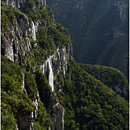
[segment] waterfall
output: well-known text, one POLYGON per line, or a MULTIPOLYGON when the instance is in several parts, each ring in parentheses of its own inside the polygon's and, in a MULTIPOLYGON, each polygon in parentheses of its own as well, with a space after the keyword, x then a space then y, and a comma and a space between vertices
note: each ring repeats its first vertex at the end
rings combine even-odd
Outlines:
POLYGON ((44 64, 43 65, 43 69, 42 67, 43 74, 45 72, 44 68, 44 64))
POLYGON ((47 60, 49 67, 49 85, 51 86, 52 90, 53 92, 54 90, 54 82, 53 84, 54 77, 52 67, 51 60, 52 56, 50 56, 47 60))
POLYGON ((46 74, 44 73, 49 72, 49 74, 48 78, 49 84, 52 89, 53 92, 54 90, 54 83, 53 79, 54 81, 54 76, 52 66, 52 61, 51 61, 53 56, 53 55, 49 57, 40 67, 42 71, 42 73, 46 74))
POLYGON ((60 48, 58 47, 53 55, 50 56, 45 62, 41 64, 40 68, 42 72, 42 73, 46 75, 50 86, 52 89, 53 92, 55 88, 54 83, 54 78, 55 74, 53 72, 53 65, 56 65, 51 63, 54 63, 51 61, 58 60, 59 60, 60 64, 59 62, 59 66, 57 70, 56 69, 56 73, 59 73, 63 67, 63 75, 65 75, 67 68, 67 62, 69 59, 69 58, 66 48, 60 48))
POLYGON ((34 22, 32 20, 32 37, 35 42, 36 39, 36 32, 34 22))

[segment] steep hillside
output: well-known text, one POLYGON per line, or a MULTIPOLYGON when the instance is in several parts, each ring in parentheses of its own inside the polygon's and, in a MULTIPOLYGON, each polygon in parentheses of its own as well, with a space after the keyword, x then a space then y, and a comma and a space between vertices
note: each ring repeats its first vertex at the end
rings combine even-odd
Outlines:
POLYGON ((34 128, 40 127, 38 128, 46 129, 50 126, 51 122, 49 114, 46 113, 46 109, 43 102, 39 101, 41 97, 39 97, 38 90, 35 78, 34 79, 34 75, 32 75, 28 72, 23 72, 21 67, 18 64, 11 61, 5 57, 2 56, 1 63, 2 67, 1 74, 2 72, 1 81, 2 79, 1 88, 2 92, 1 93, 1 101, 2 99, 1 108, 1 114, 2 118, 1 123, 1 129, 4 130, 8 129, 12 130, 16 130, 16 128, 21 130, 24 129, 30 129, 34 126, 32 126, 32 122, 34 121, 34 116, 35 117, 34 128), (39 102, 38 105, 39 103, 38 107, 36 104, 38 100, 39 102), (35 114, 33 117, 33 111, 35 114))
MULTIPOLYGON (((59 24, 55 22, 53 14, 50 8, 46 4, 42 4, 39 0, 35 1, 32 0, 21 3, 21 1, 9 1, 3 0, 1 9, 2 27, 2 65, 2 130, 9 129, 13 130, 17 128, 17 129, 21 130, 42 129, 49 129, 53 130, 57 128, 58 129, 64 129, 64 107, 60 104, 55 92, 61 90, 63 85, 61 84, 55 86, 54 82, 55 77, 58 73, 60 77, 64 77, 67 69, 67 62, 71 59, 72 51, 72 47, 69 35, 68 30, 59 24), (8 122, 10 118, 12 122, 8 122), (9 59, 7 61, 6 57, 9 59)), ((60 79, 58 77, 55 81, 60 79)))
POLYGON ((52 1, 47 1, 48 3, 51 7, 54 12, 55 17, 57 21, 67 28, 69 29, 72 42, 73 46, 74 58, 75 58, 77 62, 91 64, 98 64, 115 67, 116 68, 122 71, 128 78, 128 68, 126 67, 128 63, 127 57, 128 51, 128 0, 103 0, 105 1, 99 0, 80 0, 82 1, 74 0, 69 0, 71 1, 63 0, 50 0, 52 1))
POLYGON ((128 130, 128 103, 125 99, 121 97, 115 92, 110 88, 108 87, 102 82, 98 80, 94 77, 79 67, 76 62, 72 61, 68 63, 68 68, 65 80, 65 84, 63 90, 63 92, 60 92, 58 96, 60 97, 60 102, 65 108, 65 130, 114 130, 119 129, 128 130))
MULTIPOLYGON (((1 59, 1 63, 2 67, 1 72, 1 107, 1 122, 2 122, 1 126, 2 130, 69 130, 78 129, 76 130, 97 129, 119 129, 128 130, 128 101, 123 98, 106 85, 104 84, 110 81, 108 80, 102 81, 95 78, 97 74, 91 75, 86 72, 88 67, 83 67, 83 69, 75 62, 72 56, 72 46, 68 30, 66 29, 55 21, 54 16, 50 7, 46 5, 46 0, 10 0, 12 1, 2 0, 1 13, 2 23, 1 36, 2 40, 1 45, 2 54, 1 59), (85 119, 82 122, 81 119, 85 119)), ((121 90, 126 89, 127 79, 119 71, 115 71, 114 76, 119 76, 119 80, 116 81, 117 84, 123 83, 121 90)), ((96 72, 101 70, 95 69, 96 72)))
POLYGON ((104 83, 106 85, 111 88, 119 94, 127 99, 128 99, 128 94, 129 96, 128 89, 128 82, 126 78, 123 73, 118 70, 114 68, 100 65, 96 65, 84 64, 80 64, 79 63, 80 67, 93 76, 97 79, 104 83))

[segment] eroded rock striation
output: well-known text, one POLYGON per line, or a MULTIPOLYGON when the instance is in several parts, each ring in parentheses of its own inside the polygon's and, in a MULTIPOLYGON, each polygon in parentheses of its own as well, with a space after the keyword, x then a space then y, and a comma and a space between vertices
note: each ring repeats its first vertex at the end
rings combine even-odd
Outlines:
MULTIPOLYGON (((2 0, 4 4, 12 7, 16 9, 20 9, 25 7, 25 6, 28 1, 29 0, 2 0)), ((46 6, 46 0, 40 0, 42 4, 42 6, 43 4, 45 8, 46 6)))
MULTIPOLYGON (((41 25, 41 21, 39 20, 30 22, 28 17, 25 14, 21 13, 16 15, 15 14, 15 19, 10 21, 9 27, 7 29, 3 28, 2 29, 2 35, 1 33, 2 39, 2 55, 6 56, 9 59, 14 62, 16 62, 20 65, 22 65, 26 64, 28 60, 27 57, 31 55, 32 55, 32 51, 33 47, 31 43, 31 42, 35 42, 34 46, 37 46, 37 39, 36 34, 38 30, 41 25)), ((64 77, 65 74, 67 70, 67 62, 72 59, 72 44, 68 44, 67 46, 63 46, 59 45, 56 49, 54 53, 50 56, 41 64, 40 68, 43 74, 45 74, 48 80, 48 82, 51 88, 55 93, 55 96, 58 90, 63 91, 62 84, 58 85, 54 82, 56 74, 60 73, 60 77, 64 77)), ((18 123, 17 129, 22 130, 30 130, 34 129, 33 123, 35 119, 38 115, 38 106, 40 99, 39 92, 37 92, 36 98, 32 101, 36 108, 35 110, 30 113, 25 114, 21 112, 20 111, 17 115, 17 125, 18 123)), ((50 129, 53 130, 57 129, 58 130, 63 130, 64 128, 64 107, 60 104, 58 99, 50 103, 47 111, 51 116, 51 117, 53 124, 50 129)), ((27 0, 3 0, 3 4, 6 5, 10 6, 18 10, 20 10, 24 8, 26 4, 27 0)), ((25 76, 24 72, 21 73, 23 81, 21 87, 22 92, 27 96, 28 96, 28 92, 25 88, 25 76)), ((44 9, 46 6, 46 0, 41 0, 41 4, 44 5, 44 9)), ((43 26, 46 27, 47 25, 43 26)))
POLYGON ((60 89, 59 86, 55 86, 54 83, 54 76, 61 71, 62 68, 63 70, 62 76, 66 74, 65 73, 67 69, 67 63, 70 59, 71 61, 72 51, 72 46, 70 43, 69 47, 62 48, 62 47, 57 48, 54 54, 49 57, 41 66, 41 69, 43 73, 47 75, 49 83, 52 89, 52 91, 58 91, 60 89))

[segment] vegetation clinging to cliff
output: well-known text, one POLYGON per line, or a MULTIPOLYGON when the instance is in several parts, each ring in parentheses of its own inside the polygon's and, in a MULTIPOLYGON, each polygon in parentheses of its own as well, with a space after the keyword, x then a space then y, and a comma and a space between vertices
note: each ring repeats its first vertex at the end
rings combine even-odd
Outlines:
POLYGON ((126 68, 124 64, 129 64, 128 59, 126 63, 124 62, 125 58, 125 55, 127 55, 129 51, 128 49, 129 47, 129 35, 128 37, 129 31, 129 0, 103 0, 105 1, 100 0, 94 1, 96 0, 80 0, 82 1, 74 0, 57 0, 59 1, 53 0, 47 0, 47 4, 51 7, 54 13, 56 21, 57 21, 67 28, 69 29, 71 38, 73 45, 74 58, 75 58, 77 62, 81 63, 92 64, 99 64, 116 68, 123 72, 126 76, 128 79, 128 71, 129 73, 128 67, 126 68))
POLYGON ((111 129, 111 130, 120 129, 127 130, 128 128, 128 101, 121 97, 117 94, 110 88, 107 86, 102 82, 98 80, 78 66, 76 62, 73 61, 68 64, 68 68, 65 80, 65 84, 63 88, 63 92, 59 93, 60 102, 65 108, 65 130, 71 130, 73 129, 78 130, 95 129, 99 130, 104 129, 106 130, 111 129))
MULTIPOLYGON (((119 87, 123 92, 124 87, 126 87, 127 94, 128 92, 128 81, 125 76, 122 72, 112 67, 110 67, 99 65, 82 64, 81 63, 80 65, 79 63, 80 67, 93 76, 97 79, 99 80, 109 87, 113 89, 115 89, 115 87, 119 87)), ((126 97, 124 98, 128 99, 128 95, 126 96, 125 94, 121 94, 121 96, 126 97)))
MULTIPOLYGON (((51 91, 51 89, 48 83, 47 77, 41 73, 40 74, 39 68, 42 63, 51 55, 54 53, 57 47, 68 47, 69 44, 71 44, 70 38, 68 32, 68 30, 63 27, 59 24, 55 22, 53 14, 51 10, 48 6, 45 8, 43 7, 37 8, 34 10, 29 10, 29 6, 22 12, 13 8, 9 6, 2 5, 2 35, 8 37, 11 30, 15 26, 16 22, 19 30, 22 29, 21 28, 18 22, 18 18, 22 18, 23 15, 28 16, 27 19, 29 19, 29 28, 26 29, 32 28, 32 20, 36 25, 36 22, 39 22, 38 30, 37 35, 37 40, 33 42, 31 31, 29 31, 27 36, 31 42, 32 47, 30 51, 24 58, 22 53, 26 52, 26 49, 22 50, 21 53, 19 51, 20 58, 24 59, 20 67, 17 63, 14 63, 5 57, 6 51, 6 39, 2 39, 2 96, 2 130, 9 129, 15 129, 18 124, 18 114, 26 114, 29 116, 36 109, 32 101, 34 101, 37 95, 37 91, 39 90, 40 97, 41 101, 39 102, 38 109, 38 115, 35 119, 34 124, 34 129, 48 129, 52 125, 50 115, 46 113, 46 109, 49 105, 51 101, 52 103, 57 97, 51 91), (21 87, 24 79, 25 83, 25 89, 23 93, 21 87), (25 76, 23 80, 23 75, 25 76)), ((26 38, 20 35, 22 37, 15 37, 18 38, 18 45, 24 46, 26 38)), ((16 51, 14 47, 13 49, 14 53, 16 51)), ((14 31, 14 35, 16 35, 15 30, 14 31)))
MULTIPOLYGON (((52 124, 49 116, 46 112, 46 108, 48 108, 50 103, 56 100, 57 98, 54 93, 52 93, 46 76, 40 72, 39 67, 49 56, 53 54, 56 48, 60 46, 64 47, 68 46, 71 42, 69 37, 68 30, 63 28, 60 24, 55 23, 55 20, 53 19, 53 15, 49 7, 45 8, 41 7, 41 11, 37 8, 34 10, 24 10, 29 19, 31 28, 31 21, 37 22, 37 20, 40 20, 40 25, 39 30, 37 34, 37 41, 32 41, 31 35, 29 38, 32 45, 32 49, 30 54, 26 58, 26 62, 21 66, 8 60, 7 58, 2 56, 2 129, 16 129, 17 116, 21 113, 29 114, 36 109, 32 102, 36 97, 38 89, 39 91, 40 99, 38 107, 38 115, 34 121, 34 129, 48 129, 52 124), (28 96, 22 92, 21 87, 23 80, 22 73, 26 74, 25 75, 25 87, 27 91, 28 96), (38 45, 34 46, 36 42, 38 45)), ((68 70, 65 76, 64 80, 62 76, 62 80, 55 83, 58 84, 63 83, 64 85, 63 92, 57 92, 60 99, 60 103, 65 107, 65 130, 79 129, 83 130, 90 129, 122 129, 128 129, 128 102, 126 101, 109 88, 103 83, 92 76, 82 69, 73 61, 68 64, 68 70)), ((12 22, 12 16, 16 21, 16 15, 24 15, 19 11, 17 11, 9 6, 8 15, 7 21, 11 26, 12 22), (9 13, 13 11, 13 15, 9 13)), ((35 4, 33 0, 28 0, 33 4, 28 8, 32 8, 35 4)), ((3 9, 8 8, 6 5, 3 9)), ((7 25, 2 25, 4 28, 7 25)), ((2 15, 2 19, 3 17, 6 15, 2 15)))

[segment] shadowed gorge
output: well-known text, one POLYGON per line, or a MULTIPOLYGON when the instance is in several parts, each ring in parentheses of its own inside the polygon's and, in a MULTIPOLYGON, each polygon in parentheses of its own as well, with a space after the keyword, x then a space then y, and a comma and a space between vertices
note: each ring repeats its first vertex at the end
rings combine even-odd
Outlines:
POLYGON ((129 71, 127 66, 128 64, 128 60, 126 60, 127 56, 129 52, 128 50, 129 46, 128 39, 129 38, 128 33, 128 9, 129 11, 128 4, 128 0, 103 0, 105 1, 99 0, 80 0, 82 1, 74 0, 69 0, 71 1, 63 0, 51 0, 46 2, 50 5, 50 6, 54 12, 55 17, 56 21, 60 23, 64 26, 69 29, 70 34, 73 46, 74 58, 75 58, 77 62, 81 63, 94 64, 99 64, 116 68, 122 71, 127 77, 128 79, 128 73, 129 71))
MULTIPOLYGON (((129 92, 128 81, 124 74, 121 71, 111 67, 99 65, 81 64, 77 63, 72 56, 73 50, 68 29, 64 28, 61 24, 57 23, 51 8, 46 4, 46 0, 1 0, 1 17, 2 21, 1 34, 1 129, 4 130, 102 130, 114 130, 118 129, 127 130, 129 129, 128 92, 129 92)), ((79 4, 73 7, 75 8, 79 8, 79 4)), ((125 61, 127 63, 127 55, 125 61)), ((101 5, 95 5, 96 7, 101 5)))

